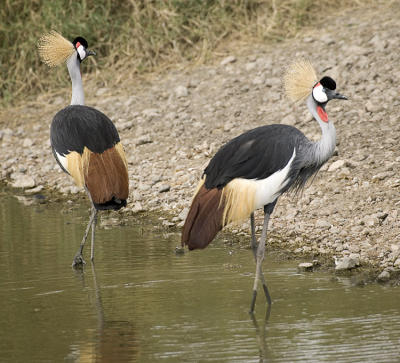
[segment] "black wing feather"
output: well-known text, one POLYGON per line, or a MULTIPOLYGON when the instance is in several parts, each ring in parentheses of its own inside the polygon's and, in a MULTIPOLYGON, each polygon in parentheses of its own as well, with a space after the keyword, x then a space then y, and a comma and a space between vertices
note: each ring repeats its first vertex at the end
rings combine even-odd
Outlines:
POLYGON ((51 145, 60 155, 65 155, 72 151, 82 154, 85 146, 94 153, 101 153, 117 144, 120 140, 117 130, 111 120, 103 113, 91 107, 80 105, 71 105, 58 112, 55 116, 51 125, 50 133, 51 145))
POLYGON ((216 188, 222 188, 234 178, 257 179, 263 179, 267 177, 286 166, 293 154, 294 149, 299 145, 308 141, 304 134, 294 127, 286 125, 267 125, 250 130, 233 139, 223 146, 214 156, 205 170, 206 178, 205 184, 208 189, 216 188))

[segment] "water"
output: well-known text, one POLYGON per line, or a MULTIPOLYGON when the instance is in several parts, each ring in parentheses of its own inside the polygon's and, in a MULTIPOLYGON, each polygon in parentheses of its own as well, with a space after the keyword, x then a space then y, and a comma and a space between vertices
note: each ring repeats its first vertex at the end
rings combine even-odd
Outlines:
MULTIPOLYGON (((27 207, 14 197, 3 192, 0 197, 0 362, 202 362, 206 361, 225 362, 400 362, 400 289, 373 284, 362 287, 352 286, 348 278, 333 279, 332 275, 318 272, 299 274, 296 268, 298 262, 267 259, 265 263, 266 276, 274 302, 269 320, 265 323, 264 297, 259 293, 254 322, 248 314, 255 267, 249 250, 226 247, 219 241, 203 251, 175 255, 174 250, 179 243, 178 234, 165 234, 143 221, 132 221, 129 226, 98 229, 95 268, 89 263, 81 274, 72 270, 70 264, 79 244, 88 216, 86 205, 69 212, 64 203, 57 205, 35 204, 27 207)), ((87 259, 89 248, 84 252, 87 259)))

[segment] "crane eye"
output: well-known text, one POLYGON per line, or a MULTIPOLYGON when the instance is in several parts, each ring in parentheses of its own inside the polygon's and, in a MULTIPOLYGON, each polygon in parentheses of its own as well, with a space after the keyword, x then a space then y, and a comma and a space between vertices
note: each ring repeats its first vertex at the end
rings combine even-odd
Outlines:
POLYGON ((312 93, 314 100, 319 103, 324 103, 328 101, 328 97, 325 92, 324 89, 324 88, 319 82, 318 84, 314 86, 312 93))

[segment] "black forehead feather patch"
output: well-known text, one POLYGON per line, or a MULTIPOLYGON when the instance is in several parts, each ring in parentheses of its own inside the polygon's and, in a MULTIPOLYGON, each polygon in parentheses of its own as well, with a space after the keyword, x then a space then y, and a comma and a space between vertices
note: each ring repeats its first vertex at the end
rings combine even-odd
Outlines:
POLYGON ((73 44, 76 48, 76 44, 79 42, 84 48, 88 48, 88 42, 82 37, 77 37, 73 40, 73 44))
POLYGON ((320 81, 321 85, 325 88, 332 90, 335 90, 336 88, 336 83, 331 77, 325 76, 320 81))

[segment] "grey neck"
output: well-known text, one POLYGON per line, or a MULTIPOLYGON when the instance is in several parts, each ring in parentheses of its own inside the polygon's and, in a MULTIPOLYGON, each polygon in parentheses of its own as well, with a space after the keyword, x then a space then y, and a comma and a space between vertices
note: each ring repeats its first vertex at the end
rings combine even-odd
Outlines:
POLYGON ((307 105, 309 110, 313 116, 318 122, 320 126, 322 131, 322 135, 320 140, 316 142, 312 143, 312 147, 313 151, 312 153, 313 161, 320 165, 324 164, 332 155, 334 151, 336 144, 336 131, 334 126, 331 121, 326 122, 322 121, 318 114, 317 109, 317 104, 311 94, 307 100, 307 105))
POLYGON ((82 81, 80 69, 80 63, 77 57, 76 51, 67 61, 67 66, 71 80, 72 84, 72 92, 71 105, 84 105, 85 101, 84 100, 84 94, 82 81))

